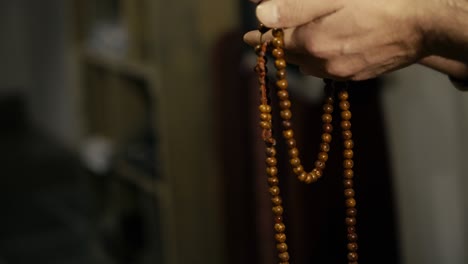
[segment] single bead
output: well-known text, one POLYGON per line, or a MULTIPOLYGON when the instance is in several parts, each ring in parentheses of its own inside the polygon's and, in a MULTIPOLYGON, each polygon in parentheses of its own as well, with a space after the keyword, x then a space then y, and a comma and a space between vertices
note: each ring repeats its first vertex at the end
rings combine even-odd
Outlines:
POLYGON ((322 128, 323 130, 323 132, 328 133, 332 133, 333 131, 333 125, 329 123, 325 123, 327 124, 323 124, 322 128))
POLYGON ((286 243, 281 243, 277 244, 277 250, 280 252, 286 252, 288 249, 288 247, 286 243))
POLYGON ((344 130, 350 130, 351 128, 351 122, 349 121, 341 121, 341 128, 344 130))
POLYGON ((352 169, 354 165, 354 164, 353 160, 349 159, 347 159, 343 161, 343 167, 346 169, 352 169))
POLYGON ((284 53, 283 49, 275 48, 274 50, 273 48, 272 55, 277 59, 282 59, 284 57, 284 53))
POLYGON ((347 149, 352 149, 354 147, 354 143, 352 139, 348 139, 350 140, 345 140, 344 143, 344 147, 347 149))
POLYGON ((289 109, 291 106, 291 101, 289 100, 282 100, 284 101, 280 101, 280 108, 283 109, 289 109))
POLYGON ((280 113, 281 117, 285 120, 288 120, 292 118, 292 112, 288 109, 284 110, 283 109, 280 113))
POLYGON ((314 165, 315 165, 315 168, 322 170, 324 170, 326 166, 324 162, 320 161, 316 161, 314 165))
POLYGON ((343 152, 343 154, 344 158, 348 159, 352 159, 354 155, 354 154, 352 149, 345 149, 343 152))
POLYGON ((288 91, 284 90, 281 90, 277 92, 277 95, 280 100, 287 100, 289 98, 289 94, 288 91))
POLYGON ((299 150, 296 148, 291 148, 293 149, 289 149, 288 153, 291 158, 294 158, 299 156, 299 150))
POLYGON ((332 121, 332 115, 330 114, 323 114, 322 117, 322 121, 325 123, 331 123, 332 121))
POLYGON ((309 173, 308 174, 308 175, 306 179, 306 183, 311 184, 309 183, 317 182, 319 178, 319 176, 315 173, 311 173, 313 172, 309 173))
POLYGON ((321 143, 320 146, 320 150, 323 152, 329 152, 330 150, 330 145, 327 143, 321 143))
POLYGON ((284 262, 285 261, 289 261, 290 257, 288 252, 282 252, 284 253, 280 253, 278 256, 280 260, 284 262))
POLYGON ((278 186, 274 186, 269 189, 271 195, 274 196, 278 196, 280 194, 280 190, 278 186))
POLYGON ((322 170, 315 168, 310 172, 313 174, 317 176, 317 178, 321 178, 323 175, 323 174, 322 170))
POLYGON ((275 186, 279 185, 279 179, 276 177, 269 177, 268 180, 269 185, 271 186, 275 186))
POLYGON ((265 55, 265 51, 263 49, 262 45, 256 45, 254 49, 257 56, 258 55, 260 57, 264 57, 265 55))
POLYGON ((282 233, 277 233, 276 235, 275 233, 275 238, 277 242, 282 243, 284 243, 286 240, 286 234, 282 233))
POLYGON ((342 111, 341 114, 341 118, 344 120, 350 120, 352 116, 351 112, 347 110, 346 111, 342 111))
POLYGON ((272 203, 277 206, 282 204, 282 198, 279 196, 273 196, 275 197, 271 198, 272 203))
POLYGON ((278 79, 285 79, 287 77, 287 73, 286 69, 279 69, 278 71, 277 69, 276 75, 278 79))
POLYGON ((275 37, 282 38, 284 35, 284 33, 282 29, 280 28, 274 28, 272 31, 273 36, 275 37))
POLYGON ((271 129, 271 127, 272 127, 270 122, 268 121, 261 121, 259 124, 262 129, 271 129))
POLYGON ((266 152, 267 156, 272 157, 274 157, 276 154, 276 149, 272 147, 270 148, 266 148, 266 152))
POLYGON ((293 130, 290 129, 288 130, 283 131, 283 137, 286 139, 292 139, 294 137, 294 133, 293 130))
POLYGON ((278 80, 276 83, 277 87, 280 89, 287 89, 288 87, 288 81, 285 79, 280 79, 282 80, 278 80))
POLYGON ((276 215, 278 216, 274 216, 274 222, 277 223, 282 223, 283 221, 283 217, 280 215, 276 215))
POLYGON ((352 138, 352 134, 351 130, 346 130, 342 132, 343 139, 347 140, 352 138))
POLYGON ((303 171, 304 173, 304 169, 302 165, 298 165, 300 166, 297 166, 293 168, 293 172, 297 175, 300 175, 303 171))
POLYGON ((340 101, 339 105, 341 110, 349 110, 350 106, 350 103, 347 101, 340 101))
POLYGON ((296 140, 292 138, 290 140, 289 138, 286 142, 286 143, 289 148, 293 148, 296 147, 296 140))
POLYGON ((292 125, 291 121, 287 120, 283 120, 282 123, 283 128, 286 129, 291 129, 292 127, 292 125))
POLYGON ((353 198, 350 198, 346 199, 346 207, 351 208, 355 207, 356 205, 356 200, 353 198))
POLYGON ((333 97, 331 96, 327 96, 324 101, 325 104, 328 104, 333 105, 334 101, 333 97))
POLYGON ((277 176, 278 172, 278 169, 275 167, 268 167, 266 170, 267 175, 272 176, 277 176))
POLYGON ((273 37, 272 44, 273 46, 277 48, 283 48, 284 44, 283 39, 280 37, 275 37, 274 39, 273 37))
POLYGON ((358 240, 358 237, 356 233, 351 233, 347 235, 348 241, 353 242, 354 242, 358 240))
POLYGON ((274 225, 274 229, 277 231, 275 232, 282 233, 285 231, 285 225, 282 223, 277 223, 274 225))
POLYGON ((266 164, 269 166, 276 166, 277 164, 277 159, 273 157, 267 157, 266 160, 266 164))
POLYGON ((261 34, 264 34, 269 31, 269 28, 267 27, 262 23, 260 23, 258 27, 258 31, 259 30, 261 34))
POLYGON ((345 169, 347 170, 344 170, 343 174, 346 179, 352 179, 354 176, 354 171, 350 169, 345 169))
POLYGON ((332 140, 332 138, 331 134, 327 133, 323 133, 322 136, 322 141, 325 143, 330 143, 332 140))
POLYGON ((348 250, 352 252, 356 252, 358 249, 358 244, 356 243, 348 243, 347 246, 348 250))
POLYGON ((353 198, 355 195, 355 191, 352 189, 345 189, 344 193, 346 198, 353 198))
POLYGON ((357 214, 357 209, 355 208, 348 208, 346 211, 346 215, 349 217, 355 217, 357 214))
POLYGON ((263 104, 259 106, 259 108, 260 112, 265 113, 270 113, 271 111, 271 106, 263 104))
POLYGON ((284 210, 283 211, 283 207, 279 205, 277 206, 276 206, 272 208, 272 212, 276 215, 282 215, 284 210))
POLYGON ((323 109, 324 112, 329 114, 333 113, 333 111, 334 109, 332 104, 324 104, 323 109))
POLYGON ((297 158, 294 158, 290 159, 290 164, 294 167, 299 166, 301 163, 300 159, 296 157, 297 158))
POLYGON ((308 174, 304 171, 300 173, 297 178, 298 178, 298 180, 302 182, 306 181, 308 174))
POLYGON ((261 113, 260 115, 260 119, 263 121, 269 121, 269 117, 271 117, 271 115, 267 113, 261 113))
POLYGON ((349 99, 349 95, 347 91, 341 91, 338 96, 340 97, 338 98, 342 101, 348 100, 349 99))
POLYGON ((283 59, 279 59, 275 60, 275 67, 278 69, 285 69, 287 65, 285 60, 283 59))
POLYGON ((347 217, 345 221, 347 226, 355 226, 356 224, 356 218, 352 217, 347 217))
POLYGON ((357 261, 358 259, 358 254, 355 252, 351 252, 347 254, 349 255, 347 256, 349 261, 357 261))
POLYGON ((320 152, 318 155, 318 160, 323 161, 321 162, 326 162, 328 159, 328 154, 325 152, 320 152))
POLYGON ((356 232, 356 227, 354 226, 348 226, 347 229, 348 234, 355 234, 356 232))
POLYGON ((353 188, 353 181, 349 179, 343 181, 345 189, 346 188, 353 188))

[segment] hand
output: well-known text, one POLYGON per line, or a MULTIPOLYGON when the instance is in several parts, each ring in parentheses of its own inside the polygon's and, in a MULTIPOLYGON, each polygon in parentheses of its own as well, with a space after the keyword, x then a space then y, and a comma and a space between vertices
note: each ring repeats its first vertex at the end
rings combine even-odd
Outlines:
MULTIPOLYGON (((430 47, 425 37, 428 31, 426 14, 433 14, 436 9, 435 4, 441 1, 429 0, 388 0, 331 0, 327 1, 319 0, 264 0, 257 8, 257 16, 262 23, 269 27, 285 28, 285 44, 286 58, 290 63, 297 64, 304 73, 324 78, 362 80, 371 78, 409 65, 430 54, 430 47)), ((253 31, 246 34, 244 38, 247 43, 251 45, 259 44, 260 36, 258 31, 253 31)), ((266 33, 262 40, 272 39, 271 33, 266 33)))

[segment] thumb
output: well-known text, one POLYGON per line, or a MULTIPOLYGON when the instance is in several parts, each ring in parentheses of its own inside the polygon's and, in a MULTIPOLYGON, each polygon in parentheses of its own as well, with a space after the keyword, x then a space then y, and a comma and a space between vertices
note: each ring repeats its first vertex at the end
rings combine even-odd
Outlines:
POLYGON ((266 26, 272 28, 280 28, 295 27, 306 23, 329 14, 333 13, 342 8, 342 0, 266 0, 257 6, 256 13, 258 19, 266 26))

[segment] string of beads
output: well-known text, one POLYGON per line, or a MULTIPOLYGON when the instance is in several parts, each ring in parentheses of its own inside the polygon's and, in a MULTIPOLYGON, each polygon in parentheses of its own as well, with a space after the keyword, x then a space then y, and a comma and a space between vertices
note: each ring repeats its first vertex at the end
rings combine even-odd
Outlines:
MULTIPOLYGON (((260 114, 260 126, 262 130, 262 138, 266 147, 266 172, 269 185, 269 191, 271 196, 276 245, 280 264, 289 264, 290 257, 286 240, 286 227, 283 221, 283 202, 280 192, 277 163, 276 141, 272 129, 272 108, 270 104, 267 73, 267 51, 271 50, 271 54, 275 59, 274 63, 276 70, 276 94, 279 100, 279 104, 283 137, 288 148, 289 162, 295 175, 299 181, 309 184, 316 182, 323 176, 332 139, 333 121, 332 115, 335 107, 335 95, 339 100, 338 106, 341 111, 341 126, 343 142, 344 194, 345 198, 347 235, 348 242, 347 247, 348 252, 347 256, 348 264, 358 264, 358 250, 356 226, 356 217, 357 213, 353 178, 354 174, 353 150, 354 144, 351 129, 351 119, 352 115, 350 110, 349 95, 345 88, 339 90, 336 94, 334 83, 328 83, 327 89, 332 91, 325 98, 323 107, 322 124, 323 122, 321 141, 318 155, 312 170, 307 172, 302 164, 298 147, 294 135, 292 121, 291 102, 289 98, 286 64, 284 57, 284 33, 282 29, 272 29, 273 40, 264 42, 254 48, 257 55, 257 64, 255 68, 260 86, 261 100, 259 108, 260 114)), ((268 30, 261 26, 260 32, 264 33, 268 30)))

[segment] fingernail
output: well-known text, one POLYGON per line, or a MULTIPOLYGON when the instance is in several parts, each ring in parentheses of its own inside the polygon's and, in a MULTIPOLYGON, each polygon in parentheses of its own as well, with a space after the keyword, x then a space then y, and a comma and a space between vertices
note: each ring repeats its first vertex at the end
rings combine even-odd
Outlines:
POLYGON ((266 1, 257 6, 256 13, 258 19, 265 25, 270 27, 274 25, 278 22, 279 18, 278 8, 275 2, 276 1, 266 1))

